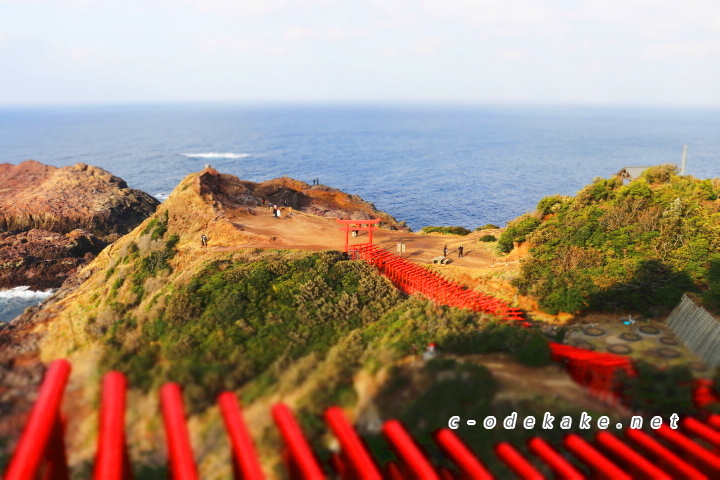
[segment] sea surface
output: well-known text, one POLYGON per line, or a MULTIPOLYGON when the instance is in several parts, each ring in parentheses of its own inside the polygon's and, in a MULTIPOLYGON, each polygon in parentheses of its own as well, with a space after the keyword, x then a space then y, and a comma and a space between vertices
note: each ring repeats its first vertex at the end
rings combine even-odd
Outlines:
MULTIPOLYGON (((720 177, 720 110, 711 110, 578 107, 438 106, 287 106, 199 105, 135 105, 131 106, 101 106, 0 108, 0 162, 18 163, 31 158, 57 167, 81 162, 99 166, 126 180, 130 186, 164 199, 186 174, 201 170, 205 164, 247 180, 260 181, 285 175, 310 183, 317 177, 321 183, 358 195, 416 229, 429 225, 458 225, 473 229, 490 222, 499 225, 533 209, 541 198, 554 194, 572 195, 596 177, 609 177, 624 167, 680 162, 684 143, 688 145, 686 173, 701 178, 720 177)), ((0 320, 4 313, 7 293, 0 297, 0 320)))

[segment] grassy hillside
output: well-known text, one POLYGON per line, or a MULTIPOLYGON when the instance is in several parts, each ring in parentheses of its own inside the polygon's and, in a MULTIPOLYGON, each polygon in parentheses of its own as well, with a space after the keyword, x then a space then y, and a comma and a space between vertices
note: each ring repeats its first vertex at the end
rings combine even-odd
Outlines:
MULTIPOLYGON (((329 405, 343 405, 382 458, 388 454, 378 435, 378 428, 386 418, 401 417, 415 434, 429 444, 431 430, 447 424, 447 412, 471 415, 492 412, 500 415, 513 408, 521 413, 557 407, 569 412, 582 408, 573 401, 540 397, 524 385, 509 394, 483 363, 494 355, 493 365, 525 369, 521 375, 565 385, 569 394, 584 398, 581 390, 549 363, 547 341, 541 333, 492 323, 493 317, 437 305, 420 297, 407 297, 364 262, 352 261, 339 252, 242 248, 251 233, 224 219, 223 205, 205 183, 219 180, 207 171, 187 177, 152 217, 103 252, 82 273, 85 281, 34 315, 36 330, 44 335, 39 347, 43 362, 66 357, 74 364, 70 385, 73 413, 68 418, 68 448, 76 479, 89 475, 95 450, 96 412, 101 374, 115 369, 126 373, 131 387, 127 423, 131 459, 139 478, 153 478, 164 470, 164 434, 158 411, 158 388, 168 380, 182 384, 189 419, 188 424, 202 478, 228 478, 231 471, 226 437, 214 399, 221 390, 235 391, 242 402, 248 426, 258 446, 265 470, 280 479, 280 440, 269 414, 271 404, 281 401, 291 405, 318 452, 330 452, 321 414, 329 405), (424 363, 420 356, 429 342, 439 342, 445 356, 438 364, 424 363), (202 233, 211 238, 212 246, 204 249, 198 240, 202 233), (487 384, 480 403, 473 407, 473 398, 487 384)), ((479 451, 489 451, 490 440, 504 433, 472 437, 479 451)), ((519 435, 532 435, 538 432, 519 430, 519 435)))
POLYGON ((623 309, 638 311, 648 315, 662 313, 677 303, 683 291, 699 291, 708 305, 718 309, 720 304, 720 180, 699 180, 689 176, 679 176, 671 164, 648 169, 640 178, 626 185, 617 179, 597 179, 574 197, 551 196, 541 200, 535 214, 522 217, 511 223, 499 240, 500 249, 511 250, 514 242, 527 240, 531 244, 530 255, 523 263, 520 276, 515 282, 521 293, 537 297, 542 308, 551 313, 588 310, 623 309))

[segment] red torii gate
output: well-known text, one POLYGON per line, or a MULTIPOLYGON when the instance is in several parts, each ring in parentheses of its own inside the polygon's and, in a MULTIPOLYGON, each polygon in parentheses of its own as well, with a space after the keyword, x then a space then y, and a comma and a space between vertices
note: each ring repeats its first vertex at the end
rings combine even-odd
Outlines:
POLYGON ((381 219, 359 220, 348 220, 336 219, 338 223, 344 225, 338 229, 345 232, 345 246, 344 251, 349 253, 349 235, 351 230, 358 231, 367 231, 369 235, 369 241, 366 243, 373 244, 373 231, 377 228, 376 225, 381 222, 381 219), (363 225, 368 225, 365 227, 361 226, 363 225))
MULTIPOLYGON (((568 462, 567 452, 592 473, 589 478, 617 479, 642 478, 686 480, 720 478, 720 457, 715 449, 720 443, 720 416, 703 411, 698 418, 683 417, 678 431, 664 425, 648 432, 625 427, 623 440, 604 430, 596 434, 594 442, 571 432, 556 446, 536 436, 528 440, 528 451, 537 458, 530 457, 508 442, 495 444, 495 455, 522 479, 543 479, 538 460, 562 480, 580 480, 587 477, 585 471, 568 462)), ((275 404, 270 411, 285 446, 283 456, 287 477, 293 480, 322 480, 328 477, 327 466, 342 480, 447 480, 455 478, 478 480, 497 478, 454 432, 443 428, 433 436, 449 464, 442 468, 418 446, 417 442, 397 420, 386 420, 381 431, 397 460, 379 464, 339 407, 332 407, 325 412, 325 419, 340 447, 327 462, 321 461, 313 450, 292 411, 284 404, 275 404)), ((65 451, 63 422, 60 407, 71 366, 66 360, 57 360, 50 365, 25 428, 5 473, 4 480, 25 480, 37 478, 57 480, 69 480, 69 470, 65 451)), ((127 480, 134 477, 128 457, 125 424, 127 382, 121 373, 111 372, 104 377, 101 396, 99 428, 94 480, 127 480)), ((180 385, 167 383, 160 390, 162 416, 166 437, 169 480, 196 480, 198 471, 189 437, 180 385)), ((235 480, 262 480, 266 478, 234 392, 223 392, 218 399, 230 445, 235 480)))

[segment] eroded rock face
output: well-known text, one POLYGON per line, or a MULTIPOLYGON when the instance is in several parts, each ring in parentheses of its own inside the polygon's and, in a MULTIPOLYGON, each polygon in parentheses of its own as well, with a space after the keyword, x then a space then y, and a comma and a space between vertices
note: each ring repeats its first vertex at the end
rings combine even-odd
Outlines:
POLYGON ((302 212, 330 218, 361 220, 380 218, 382 228, 409 230, 404 222, 399 222, 387 213, 377 210, 375 206, 356 195, 351 195, 334 188, 322 185, 310 185, 304 182, 288 178, 278 178, 259 183, 241 180, 232 175, 218 173, 207 169, 200 175, 201 195, 207 198, 211 197, 223 205, 232 206, 242 205, 255 206, 261 205, 264 198, 266 205, 275 204, 282 207, 287 206, 302 212))
POLYGON ((71 166, 58 168, 30 160, 16 165, 0 164, 0 231, 26 231, 38 229, 61 233, 68 233, 76 229, 85 229, 98 236, 127 233, 154 212, 159 203, 156 199, 141 191, 127 188, 125 181, 100 168, 80 163, 71 166))
POLYGON ((28 232, 10 232, 0 233, 0 289, 11 288, 17 286, 29 286, 33 290, 45 290, 59 287, 78 267, 91 261, 107 244, 87 231, 78 229, 66 234, 34 229, 28 232))

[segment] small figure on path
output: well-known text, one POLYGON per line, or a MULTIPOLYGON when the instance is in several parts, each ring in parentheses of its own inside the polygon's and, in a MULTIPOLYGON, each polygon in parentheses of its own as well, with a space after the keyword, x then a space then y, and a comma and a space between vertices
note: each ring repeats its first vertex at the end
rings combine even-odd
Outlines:
POLYGON ((434 343, 429 343, 426 348, 426 350, 423 354, 423 358, 426 362, 427 361, 433 358, 437 355, 437 345, 434 343))
POLYGON ((201 237, 201 244, 203 247, 207 247, 207 239, 206 235, 202 234, 201 237))
POLYGON ((284 206, 287 207, 288 205, 288 200, 286 199, 284 199, 284 206))
POLYGON ((463 257, 463 246, 459 246, 458 249, 458 257, 461 258, 463 257))
POLYGON ((263 196, 262 201, 262 205, 264 206, 266 202, 266 200, 263 196))
POLYGON ((448 248, 446 244, 443 249, 443 256, 446 257, 447 255, 448 248))

